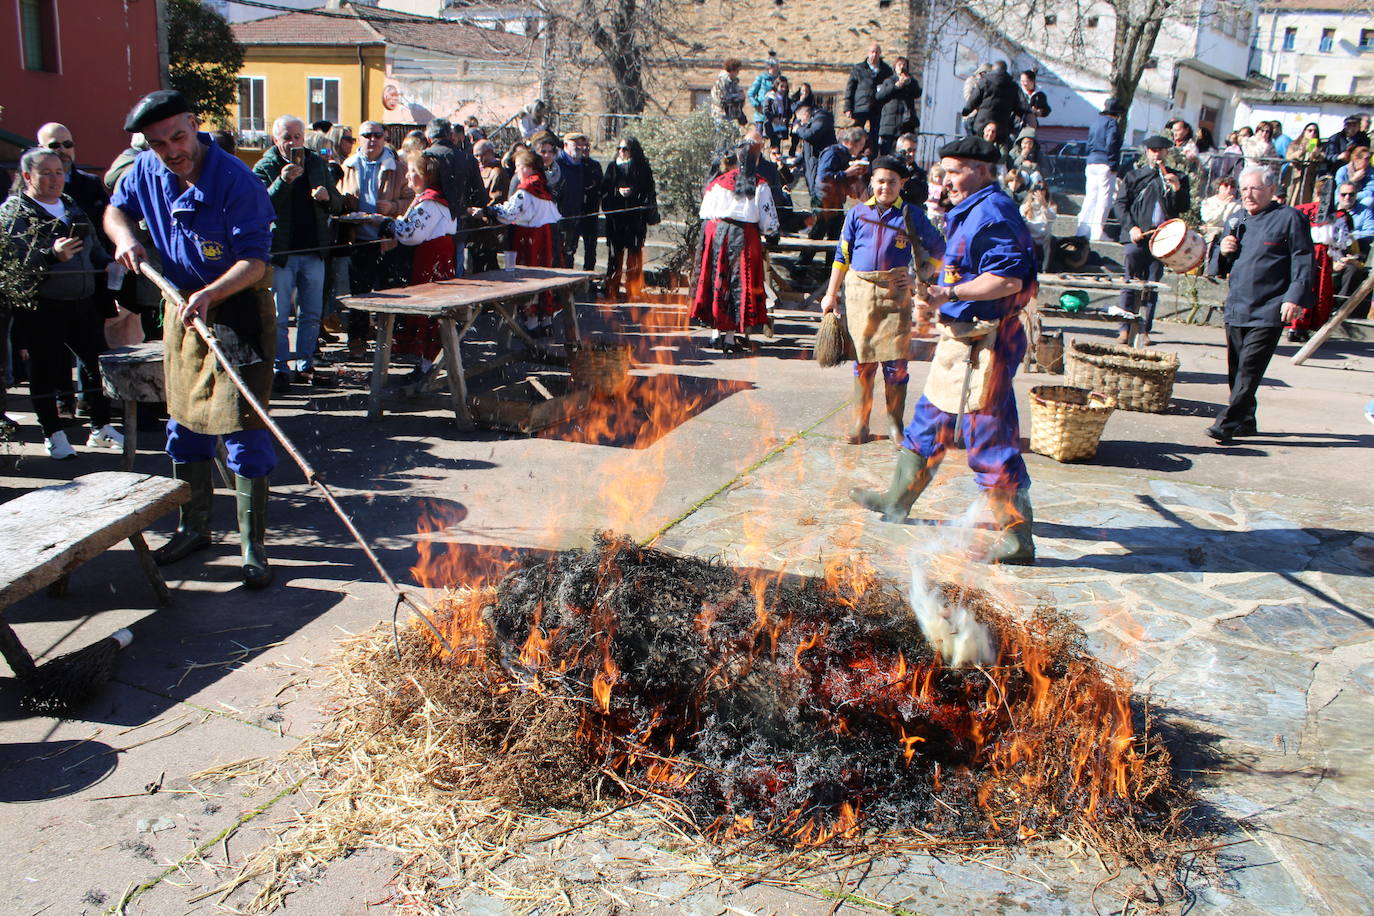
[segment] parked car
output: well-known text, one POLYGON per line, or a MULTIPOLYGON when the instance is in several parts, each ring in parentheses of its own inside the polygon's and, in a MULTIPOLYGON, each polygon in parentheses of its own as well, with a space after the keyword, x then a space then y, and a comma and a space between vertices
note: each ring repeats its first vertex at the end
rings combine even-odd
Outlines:
POLYGON ((1075 141, 1061 142, 1049 141, 1041 144, 1043 158, 1042 171, 1051 188, 1060 193, 1083 194, 1085 189, 1086 141, 1075 141))

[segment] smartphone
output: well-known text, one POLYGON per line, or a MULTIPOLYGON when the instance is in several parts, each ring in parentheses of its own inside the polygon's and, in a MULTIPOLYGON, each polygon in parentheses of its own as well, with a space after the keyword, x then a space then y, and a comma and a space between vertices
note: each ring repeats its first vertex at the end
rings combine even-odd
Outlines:
POLYGON ((84 240, 88 237, 91 229, 91 224, 83 222, 77 222, 72 224, 70 237, 84 240))
POLYGON ((306 151, 304 147, 300 147, 291 149, 291 160, 293 165, 304 167, 306 151))

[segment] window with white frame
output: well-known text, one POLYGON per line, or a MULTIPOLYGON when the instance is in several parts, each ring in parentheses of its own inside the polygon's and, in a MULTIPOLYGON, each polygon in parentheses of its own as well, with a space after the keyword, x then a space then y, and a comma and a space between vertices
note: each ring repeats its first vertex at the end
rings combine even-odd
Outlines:
POLYGON ((265 78, 240 76, 238 80, 238 130, 243 134, 266 132, 265 113, 265 78))
POLYGON ((339 80, 335 78, 313 78, 308 79, 308 114, 307 123, 325 120, 335 123, 339 123, 339 80))
POLYGON ((1323 29, 1319 43, 1319 52, 1324 53, 1330 53, 1333 49, 1335 34, 1335 28, 1323 29))
POLYGON ((1275 82, 1274 89, 1278 92, 1287 92, 1289 87, 1289 82, 1290 78, 1289 74, 1281 73, 1275 77, 1275 82))
POLYGON ((1296 27, 1285 28, 1282 46, 1282 51, 1293 51, 1295 47, 1297 31, 1296 27))
POLYGON ((1368 76, 1357 76, 1352 78, 1350 93, 1353 95, 1367 95, 1374 91, 1374 77, 1368 76))
POLYGON ((1311 90, 1314 93, 1319 93, 1325 91, 1326 77, 1323 75, 1315 75, 1312 77, 1311 90))

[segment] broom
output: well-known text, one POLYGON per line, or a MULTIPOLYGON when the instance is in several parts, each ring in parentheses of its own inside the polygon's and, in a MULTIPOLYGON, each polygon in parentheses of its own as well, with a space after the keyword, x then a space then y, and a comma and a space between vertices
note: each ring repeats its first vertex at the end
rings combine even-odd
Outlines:
POLYGON ((854 352, 853 343, 848 331, 846 323, 838 313, 832 311, 824 314, 815 338, 815 359, 821 368, 832 368, 853 357, 854 352))
POLYGON ((130 630, 121 628, 109 636, 82 649, 52 659, 37 666, 10 626, 0 620, 0 651, 26 690, 20 704, 30 712, 45 714, 61 713, 77 705, 95 694, 112 678, 119 652, 133 641, 130 630))

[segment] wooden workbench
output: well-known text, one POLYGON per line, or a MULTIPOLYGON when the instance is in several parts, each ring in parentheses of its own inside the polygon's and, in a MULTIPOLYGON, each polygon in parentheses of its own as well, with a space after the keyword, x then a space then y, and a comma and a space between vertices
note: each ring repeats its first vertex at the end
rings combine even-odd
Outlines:
MULTIPOLYGON (((581 339, 574 301, 574 290, 584 286, 596 275, 589 272, 545 267, 517 267, 509 271, 499 270, 453 279, 376 292, 365 295, 340 297, 344 306, 374 313, 379 317, 367 415, 370 420, 379 420, 391 359, 392 340, 396 316, 411 316, 438 319, 443 347, 443 366, 447 373, 450 402, 460 429, 472 429, 474 425, 468 402, 466 379, 482 369, 481 363, 465 368, 460 343, 483 313, 494 310, 513 336, 524 342, 533 356, 548 355, 548 351, 525 330, 518 311, 521 305, 535 301, 543 293, 553 293, 565 317, 565 335, 570 342, 581 339)), ((508 354, 495 359, 510 362, 508 354)))

